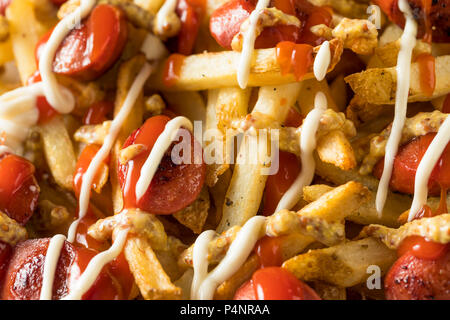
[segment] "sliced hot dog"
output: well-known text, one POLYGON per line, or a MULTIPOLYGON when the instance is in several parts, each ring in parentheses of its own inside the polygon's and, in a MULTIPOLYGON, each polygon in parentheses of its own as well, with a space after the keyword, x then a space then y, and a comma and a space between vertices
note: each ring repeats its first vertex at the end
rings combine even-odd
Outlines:
MULTIPOLYGON (((430 133, 416 138, 405 145, 401 146, 395 158, 390 184, 391 189, 405 193, 414 194, 414 185, 416 172, 421 160, 436 134, 430 133)), ((439 195, 441 188, 446 188, 450 187, 450 147, 448 144, 431 174, 428 185, 430 195, 439 195)), ((384 166, 384 159, 381 159, 375 167, 373 172, 376 177, 380 178, 382 174, 384 166)))
MULTIPOLYGON (((102 75, 107 69, 113 65, 120 55, 126 43, 128 33, 127 28, 127 20, 122 10, 114 6, 105 4, 101 4, 94 8, 87 20, 83 21, 80 27, 71 31, 61 44, 56 53, 53 65, 53 71, 59 74, 63 74, 79 78, 83 80, 92 80, 102 75)), ((39 60, 44 46, 50 37, 51 32, 43 36, 36 48, 36 59, 39 60)))
POLYGON ((450 300, 450 249, 447 252, 435 260, 417 258, 411 251, 401 256, 391 268, 385 278, 385 290, 386 298, 390 300, 432 300, 436 299, 443 300, 450 300))

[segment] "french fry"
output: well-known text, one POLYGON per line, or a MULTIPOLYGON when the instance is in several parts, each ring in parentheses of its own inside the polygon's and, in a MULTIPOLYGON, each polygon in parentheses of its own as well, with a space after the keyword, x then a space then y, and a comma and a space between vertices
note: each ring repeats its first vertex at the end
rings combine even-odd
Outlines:
POLYGON ((356 181, 361 183, 370 189, 372 193, 371 197, 373 200, 368 202, 359 210, 353 215, 349 216, 348 219, 357 223, 366 225, 373 223, 379 223, 385 225, 394 227, 400 225, 397 220, 401 213, 410 208, 412 200, 409 196, 391 192, 388 192, 387 200, 381 217, 376 210, 374 200, 378 185, 378 180, 371 176, 362 176, 357 171, 353 170, 344 171, 332 165, 323 162, 316 158, 316 170, 317 174, 326 180, 338 185, 346 183, 348 181, 356 181))
POLYGON ((246 261, 239 269, 239 270, 228 279, 217 287, 214 297, 215 300, 232 300, 235 293, 238 288, 246 281, 251 278, 252 274, 258 269, 260 268, 260 263, 259 258, 256 254, 252 254, 246 261))
POLYGON ((144 299, 151 300, 166 300, 181 299, 181 289, 177 287, 173 284, 158 260, 156 255, 151 246, 145 238, 137 237, 128 237, 124 250, 125 256, 129 264, 130 269, 134 276, 136 282, 144 299))
POLYGON ((346 289, 344 288, 319 281, 315 281, 313 285, 314 289, 321 298, 323 300, 346 300, 347 296, 346 291, 346 289))
POLYGON ((10 39, 0 43, 0 66, 1 66, 10 61, 14 60, 14 55, 12 49, 12 44, 10 39))
MULTIPOLYGON (((374 68, 346 77, 345 80, 351 87, 357 96, 365 102, 375 104, 395 104, 396 80, 397 78, 395 66, 390 68, 374 68)), ((418 63, 412 63, 411 68, 410 86, 408 102, 423 101, 428 101, 446 94, 450 93, 450 77, 447 75, 450 74, 450 56, 441 56, 436 58, 435 66, 436 84, 435 89, 431 97, 427 95, 423 92, 420 83, 420 75, 418 63)))
POLYGON ((298 96, 297 103, 300 109, 302 115, 305 116, 314 108, 314 102, 317 92, 323 92, 327 98, 328 108, 333 109, 331 110, 339 111, 337 106, 333 98, 332 98, 330 89, 326 80, 319 81, 314 78, 312 79, 308 79, 301 82, 301 90, 298 96))
MULTIPOLYGON (((256 141, 256 146, 257 150, 246 150, 255 145, 251 140, 257 137, 244 135, 250 140, 244 140, 241 145, 237 158, 242 160, 241 164, 237 163, 234 168, 233 175, 226 196, 226 200, 223 207, 223 217, 216 231, 221 232, 235 225, 242 225, 250 218, 256 214, 259 208, 267 177, 261 171, 270 164, 262 162, 267 156, 270 151, 270 146, 260 141, 256 141), (251 164, 249 160, 250 155, 254 156, 257 155, 256 164, 251 164)), ((287 115, 289 108, 294 104, 300 89, 300 83, 294 83, 275 87, 262 87, 259 92, 258 100, 252 112, 262 114, 277 122, 282 123, 287 115), (279 108, 281 104, 284 108, 279 108)))
POLYGON ((367 271, 369 266, 374 265, 378 266, 381 271, 381 275, 385 274, 393 263, 397 258, 396 252, 387 248, 383 243, 371 238, 367 238, 359 241, 350 241, 340 245, 328 248, 315 250, 311 250, 307 253, 299 255, 284 262, 282 267, 291 272, 298 278, 305 281, 323 281, 327 283, 346 288, 362 283, 371 275, 367 271))
POLYGON ((353 0, 310 0, 311 3, 317 6, 329 6, 334 10, 342 15, 352 18, 367 19, 368 15, 367 9, 368 5, 367 3, 363 3, 353 0))
MULTIPOLYGON (((216 88, 237 86, 237 67, 240 56, 240 52, 227 51, 214 53, 205 53, 187 56, 183 61, 178 78, 173 86, 169 88, 172 91, 183 91, 215 89, 216 88), (209 66, 215 66, 213 69, 209 66)), ((282 75, 279 63, 277 61, 275 48, 255 50, 253 59, 251 65, 248 87, 278 85, 295 82, 297 82, 293 74, 282 75)), ((330 42, 331 56, 331 61, 329 69, 331 71, 339 60, 343 50, 342 41, 338 39, 335 39, 330 42)), ((147 83, 148 87, 156 89, 167 89, 162 82, 165 62, 163 62, 156 74, 151 77, 147 83)), ((304 76, 303 80, 313 78, 312 65, 310 72, 304 76)), ((315 55, 320 47, 314 47, 314 53, 315 55)))
POLYGON ((208 194, 207 188, 203 188, 198 198, 191 204, 185 208, 173 214, 174 218, 184 225, 190 229, 196 234, 200 234, 202 231, 207 218, 210 205, 209 192, 208 194))
POLYGON ((54 118, 47 122, 40 125, 40 131, 44 148, 44 152, 51 174, 59 186, 67 190, 72 190, 73 186, 73 176, 76 164, 76 158, 73 146, 62 116, 55 116, 54 118))
POLYGON ((16 221, 4 213, 0 211, 0 240, 13 246, 20 241, 24 240, 28 237, 27 230, 16 221))
MULTIPOLYGON (((111 172, 117 173, 117 165, 121 148, 127 137, 142 124, 144 109, 144 104, 143 95, 141 92, 133 107, 133 112, 130 113, 124 123, 113 148, 111 159, 111 172)), ((129 90, 135 78, 145 61, 144 56, 140 55, 126 62, 123 63, 120 68, 117 81, 117 91, 114 112, 115 116, 119 112, 125 100, 129 90)), ((117 174, 111 174, 111 179, 114 212, 119 213, 123 207, 123 200, 122 191, 118 181, 117 174)))
POLYGON ((359 236, 361 238, 369 236, 380 240, 388 247, 392 249, 397 249, 404 239, 410 236, 417 236, 424 237, 430 241, 446 244, 446 243, 450 242, 450 214, 444 214, 433 217, 417 219, 402 225, 399 229, 394 229, 381 225, 370 225, 364 228, 359 236))
POLYGON ((167 102, 170 107, 175 113, 186 117, 192 121, 200 121, 204 123, 206 119, 206 107, 202 96, 197 92, 175 92, 165 93, 164 91, 163 96, 167 102), (186 101, 190 101, 188 107, 186 105, 186 101))
POLYGON ((15 59, 16 60, 22 82, 22 84, 25 84, 32 73, 34 73, 37 67, 35 60, 35 45, 46 30, 39 22, 36 18, 33 3, 29 0, 13 0, 9 6, 6 15, 9 24, 11 41, 15 59))
MULTIPOLYGON (((376 47, 374 54, 369 63, 368 68, 384 68, 395 67, 397 64, 397 60, 398 54, 400 50, 400 40, 396 40, 398 41, 391 42, 383 46, 376 47)), ((425 53, 431 53, 431 47, 428 43, 418 40, 413 50, 412 58, 413 62, 420 54, 425 53)))
POLYGON ((317 152, 321 160, 324 162, 333 164, 343 170, 348 170, 352 169, 356 167, 356 160, 353 151, 352 146, 343 132, 339 130, 334 130, 319 139, 317 146, 317 152))

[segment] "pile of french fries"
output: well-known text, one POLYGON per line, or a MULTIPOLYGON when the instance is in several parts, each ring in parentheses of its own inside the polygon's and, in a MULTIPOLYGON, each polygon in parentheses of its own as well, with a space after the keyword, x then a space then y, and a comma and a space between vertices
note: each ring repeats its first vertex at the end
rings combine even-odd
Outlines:
MULTIPOLYGON (((240 130, 250 118, 261 129, 279 129, 280 149, 299 155, 299 130, 283 126, 290 107, 294 108, 305 117, 313 107, 316 92, 325 92, 329 108, 321 119, 317 135, 315 178, 312 185, 304 187, 302 198, 291 211, 281 210, 268 218, 260 236, 282 237, 281 250, 284 262, 282 266, 313 287, 323 299, 344 300, 350 291, 359 294, 362 298, 383 299, 383 290, 367 290, 368 267, 376 264, 385 275, 397 257, 395 251, 402 239, 411 235, 420 235, 441 243, 449 242, 449 214, 406 223, 398 218, 411 207, 411 196, 389 191, 383 215, 377 213, 374 202, 378 181, 371 173, 374 163, 385 155, 374 144, 387 135, 393 117, 396 83, 396 65, 401 29, 381 15, 381 29, 376 29, 368 19, 367 8, 371 2, 363 0, 311 0, 313 4, 330 6, 334 11, 333 28, 316 30, 328 35, 331 49, 331 61, 326 79, 317 82, 311 69, 299 83, 292 74, 283 75, 274 48, 255 50, 251 61, 249 81, 246 90, 238 87, 236 66, 241 53, 219 48, 209 33, 208 23, 210 14, 226 0, 207 0, 207 10, 193 54, 184 59, 178 80, 169 88, 162 82, 165 59, 158 62, 156 70, 140 94, 113 147, 110 164, 103 167, 101 182, 92 193, 91 204, 99 220, 88 231, 97 240, 110 241, 121 227, 131 228, 124 251, 137 286, 129 298, 160 299, 189 299, 193 273, 193 242, 202 231, 212 229, 218 232, 209 245, 208 259, 211 266, 218 265, 246 220, 261 213, 263 196, 268 176, 263 169, 269 166, 268 162, 240 163, 234 160, 256 153, 264 157, 270 150, 270 139, 253 151, 249 146, 251 139, 257 139, 249 130, 240 130), (170 216, 158 216, 138 210, 128 212, 125 219, 114 219, 123 208, 123 197, 117 175, 117 167, 122 156, 120 151, 126 138, 149 117, 161 113, 166 106, 193 121, 201 121, 204 129, 213 129, 218 134, 212 139, 203 139, 203 146, 223 155, 224 163, 208 164, 205 186, 198 199, 188 207, 170 216), (243 136, 241 145, 234 149, 224 144, 238 134, 243 136)), ((164 0, 117 0, 105 2, 128 7, 130 38, 120 59, 104 76, 94 82, 83 82, 58 76, 58 80, 74 92, 77 102, 73 113, 54 117, 50 122, 34 127, 25 145, 25 154, 43 174, 38 177, 40 189, 39 209, 24 228, 0 212, 0 240, 13 244, 25 238, 49 237, 57 233, 65 233, 75 216, 77 208, 72 182, 78 155, 88 143, 102 143, 110 122, 94 126, 82 126, 80 119, 87 108, 113 90, 115 94, 115 115, 119 112, 132 83, 147 59, 139 50, 147 34, 152 32, 153 20, 164 0)), ((0 93, 22 86, 36 69, 34 50, 37 42, 77 0, 70 0, 58 10, 47 0, 13 0, 0 24, 0 93)), ((444 97, 450 93, 450 44, 429 44, 418 41, 413 53, 432 52, 436 57, 436 88, 431 98, 421 90, 417 63, 412 63, 408 124, 403 133, 405 139, 438 130, 439 125, 432 126, 433 119, 445 117, 441 112, 444 97), (423 133, 413 123, 431 122, 423 133)), ((257 255, 252 253, 235 274, 217 287, 214 299, 232 299, 236 291, 260 266, 257 255)), ((431 208, 438 207, 439 199, 430 197, 428 203, 431 208)))

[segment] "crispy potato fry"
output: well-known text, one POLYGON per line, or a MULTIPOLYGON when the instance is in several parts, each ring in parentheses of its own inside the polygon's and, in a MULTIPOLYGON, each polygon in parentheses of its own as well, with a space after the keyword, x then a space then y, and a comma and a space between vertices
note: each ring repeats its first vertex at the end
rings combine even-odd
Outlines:
POLYGON ((317 92, 323 92, 327 98, 328 108, 333 110, 338 111, 338 108, 333 98, 332 98, 330 89, 326 80, 319 81, 314 78, 312 79, 308 79, 301 82, 301 90, 298 96, 297 103, 300 109, 302 115, 305 116, 314 108, 314 103, 317 92))
POLYGON ((63 120, 62 116, 56 116, 48 122, 40 125, 40 130, 46 159, 52 175, 59 186, 68 190, 72 190, 73 186, 73 176, 76 164, 76 158, 73 146, 68 132, 63 120))
POLYGON ((347 296, 346 291, 346 289, 344 288, 319 281, 317 281, 313 283, 313 285, 314 289, 321 298, 323 300, 346 300, 347 296))
POLYGON ((317 146, 317 150, 318 154, 322 161, 333 164, 343 170, 348 170, 353 169, 356 165, 356 161, 354 153, 351 145, 347 138, 343 132, 339 130, 335 130, 330 132, 326 135, 319 139, 317 146))
MULTIPOLYGON (((185 90, 203 90, 216 88, 237 86, 237 67, 240 56, 240 52, 227 51, 215 53, 205 53, 187 56, 184 60, 181 68, 179 76, 175 84, 169 89, 174 91, 185 90), (215 66, 213 69, 209 66, 215 66)), ((276 56, 275 48, 255 50, 251 66, 248 87, 278 85, 295 82, 295 78, 293 74, 282 75, 276 56)), ((342 41, 338 39, 335 39, 330 42, 331 54, 331 61, 329 69, 331 71, 339 60, 343 50, 342 41)), ((152 88, 163 89, 164 85, 162 81, 165 63, 162 63, 157 73, 148 80, 147 85, 152 88)), ((305 75, 303 79, 308 79, 313 77, 312 66, 310 72, 305 75)), ((317 53, 320 47, 315 47, 314 52, 317 53)))
POLYGON ((309 2, 317 6, 329 6, 334 10, 342 15, 352 18, 357 18, 366 19, 368 16, 367 10, 368 4, 353 0, 309 0, 309 2))
MULTIPOLYGON (((396 40, 398 41, 391 42, 383 46, 376 47, 374 54, 371 59, 369 63, 368 68, 386 68, 393 67, 397 65, 397 60, 398 54, 400 50, 400 40, 396 40)), ((424 53, 431 53, 431 47, 428 43, 418 40, 413 50, 412 59, 414 62, 418 55, 424 53)))
MULTIPOLYGON (((357 223, 366 225, 373 223, 378 223, 394 227, 399 225, 398 218, 401 213, 410 208, 412 200, 409 196, 391 192, 389 191, 385 207, 381 216, 377 213, 374 200, 366 202, 364 206, 353 215, 349 216, 348 219, 357 223)), ((325 163, 316 158, 316 170, 317 174, 326 180, 338 185, 346 183, 348 181, 355 181, 360 182, 372 191, 371 199, 375 199, 375 194, 378 184, 378 180, 371 176, 362 176, 355 170, 344 171, 334 166, 325 163)))
MULTIPOLYGON (((127 119, 124 123, 113 148, 111 159, 111 172, 115 172, 111 176, 112 193, 113 199, 114 212, 117 213, 121 211, 123 207, 123 200, 122 191, 119 184, 117 174, 117 165, 121 149, 127 137, 142 124, 144 109, 144 105, 143 94, 140 94, 134 106, 127 119)), ((145 61, 144 56, 140 55, 126 62, 121 65, 117 80, 117 90, 114 114, 116 115, 120 110, 125 100, 130 87, 145 61)))
POLYGON ((13 219, 4 213, 0 211, 0 240, 13 246, 20 241, 27 239, 28 235, 26 229, 13 219))
POLYGON ((207 218, 210 206, 210 202, 209 195, 207 188, 203 188, 198 198, 191 204, 185 208, 173 214, 173 215, 176 220, 190 229, 196 234, 200 234, 202 231, 207 218))
MULTIPOLYGON (((270 151, 270 144, 268 140, 266 144, 259 141, 255 142, 257 138, 253 136, 245 135, 248 139, 242 142, 237 158, 242 163, 237 163, 234 168, 233 175, 226 196, 226 200, 223 207, 223 217, 216 231, 221 232, 235 225, 243 225, 246 221, 257 213, 262 197, 267 177, 262 171, 265 167, 266 171, 271 163, 263 163, 270 151), (256 162, 252 163, 251 158, 256 155, 256 162), (251 151, 252 147, 257 149, 251 151)), ((259 92, 258 100, 252 112, 262 114, 279 123, 283 122, 290 107, 294 104, 300 89, 300 83, 293 83, 291 84, 274 87, 262 87, 259 92), (284 100, 284 104, 279 102, 284 100), (279 108, 281 104, 284 108, 279 108)))
MULTIPOLYGON (((375 68, 369 69, 360 73, 350 75, 345 78, 346 82, 349 83, 354 92, 365 102, 375 104, 395 104, 396 80, 396 67, 390 68, 375 68)), ((420 76, 418 63, 412 63, 411 70, 409 102, 422 101, 428 101, 446 94, 450 93, 450 77, 447 76, 450 72, 450 56, 441 56, 436 58, 435 72, 436 78, 436 85, 432 96, 427 96, 423 91, 420 84, 420 76)))
POLYGON ((284 262, 282 267, 293 273, 298 278, 305 281, 323 281, 327 283, 342 287, 350 287, 364 282, 371 274, 367 272, 367 268, 372 265, 376 265, 381 269, 381 273, 385 274, 393 263, 397 258, 396 252, 387 248, 383 243, 371 238, 367 238, 359 241, 350 241, 340 245, 328 248, 315 250, 311 250, 307 253, 299 255, 284 262))
POLYGON ((5 40, 7 41, 0 42, 0 66, 1 66, 10 61, 14 60, 14 55, 12 49, 12 44, 11 40, 5 40))
POLYGON ((9 24, 10 36, 15 59, 16 60, 22 82, 22 84, 25 84, 32 73, 34 73, 37 67, 35 60, 35 48, 36 44, 42 35, 46 32, 46 28, 40 24, 35 15, 33 3, 29 0, 13 0, 9 6, 6 15, 9 24))
POLYGON ((147 239, 138 237, 129 237, 125 245, 124 252, 132 273, 143 297, 148 300, 172 300, 181 298, 181 289, 177 287, 173 284, 158 260, 156 255, 147 239))
POLYGON ((232 300, 235 293, 238 288, 246 281, 251 278, 254 272, 260 268, 260 263, 259 258, 256 254, 252 254, 246 261, 239 269, 236 273, 232 275, 229 279, 225 281, 217 287, 214 297, 215 300, 232 300))
POLYGON ((368 237, 369 236, 381 240, 385 245, 391 249, 397 249, 404 239, 410 236, 417 236, 424 237, 430 241, 446 244, 450 242, 450 214, 444 214, 433 217, 417 219, 402 225, 399 229, 394 229, 381 225, 371 225, 367 226, 361 231, 360 238, 368 237))
MULTIPOLYGON (((172 110, 177 114, 184 116, 191 120, 192 122, 196 121, 200 121, 204 123, 206 119, 206 108, 205 103, 202 96, 197 92, 169 92, 171 93, 164 92, 163 96, 172 110), (189 102, 188 107, 185 103, 189 102)), ((202 137, 197 137, 198 139, 202 137)))

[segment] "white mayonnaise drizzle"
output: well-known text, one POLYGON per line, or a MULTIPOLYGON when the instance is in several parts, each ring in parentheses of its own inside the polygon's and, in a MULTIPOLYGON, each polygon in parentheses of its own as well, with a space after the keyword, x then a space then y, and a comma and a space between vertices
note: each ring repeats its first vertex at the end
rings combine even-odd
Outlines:
POLYGON ((37 123, 39 116, 39 112, 36 106, 36 100, 38 96, 42 95, 43 91, 42 87, 42 83, 37 83, 29 86, 17 88, 0 96, 0 134, 4 135, 4 145, 9 147, 9 152, 15 153, 21 156, 23 149, 23 143, 28 136, 30 129, 37 123))
POLYGON ((414 198, 409 212, 408 221, 413 220, 416 215, 426 203, 428 194, 428 182, 431 174, 435 166, 447 145, 450 141, 450 117, 447 117, 422 158, 416 172, 415 179, 414 198))
POLYGON ((404 31, 400 40, 401 48, 398 56, 396 69, 397 77, 397 83, 395 107, 395 114, 390 135, 387 142, 384 163, 384 169, 379 184, 376 197, 376 208, 380 216, 383 210, 387 195, 393 168, 393 162, 398 150, 402 132, 406 118, 407 106, 410 82, 412 51, 416 44, 417 26, 408 3, 406 0, 399 0, 399 9, 404 13, 406 20, 404 31))
POLYGON ((108 133, 101 148, 94 157, 91 162, 83 177, 79 200, 79 218, 73 222, 69 229, 68 237, 68 241, 72 242, 75 238, 76 230, 80 220, 85 216, 88 208, 91 188, 93 180, 101 165, 108 156, 119 133, 123 124, 131 111, 146 81, 153 71, 152 65, 146 63, 142 68, 131 86, 127 96, 119 112, 112 122, 108 133))
POLYGON ((124 229, 119 231, 112 245, 109 249, 98 254, 91 259, 86 269, 73 287, 70 288, 70 293, 61 300, 81 300, 82 296, 90 289, 93 283, 94 283, 103 267, 112 261, 122 252, 129 230, 130 229, 124 229))
POLYGON ((280 200, 275 211, 276 212, 285 209, 290 209, 301 199, 303 192, 303 187, 308 185, 311 183, 314 176, 315 168, 315 163, 313 153, 316 147, 316 135, 320 122, 321 117, 327 108, 327 97, 321 92, 317 92, 315 99, 315 104, 314 109, 310 111, 304 120, 301 127, 300 144, 300 155, 302 167, 301 171, 299 175, 291 186, 286 192, 280 200))
POLYGON ((247 87, 249 77, 251 60, 253 56, 255 40, 256 40, 256 27, 259 20, 260 16, 264 9, 268 7, 270 0, 258 0, 256 7, 250 15, 249 20, 249 25, 248 29, 244 35, 243 39, 242 50, 240 56, 239 65, 237 71, 237 78, 239 86, 243 89, 247 87))
MULTIPOLYGON (((285 209, 292 209, 302 196, 303 188, 311 183, 314 176, 315 164, 313 153, 316 147, 316 135, 321 117, 328 107, 326 96, 321 92, 317 92, 315 99, 315 104, 314 109, 310 111, 304 120, 301 127, 300 146, 300 154, 302 166, 301 172, 297 178, 280 200, 275 211, 276 212, 285 209)), ((314 75, 319 82, 324 79, 326 75, 331 59, 331 55, 329 42, 325 41, 321 46, 316 56, 314 63, 314 75)))
MULTIPOLYGON (((246 260, 260 236, 261 230, 265 223, 267 217, 259 216, 255 216, 248 220, 239 232, 235 239, 228 250, 223 260, 206 276, 200 272, 200 277, 205 276, 203 281, 193 283, 198 290, 191 290, 191 298, 194 300, 209 300, 213 299, 214 293, 218 285, 234 274, 242 265, 246 260)), ((193 255, 194 265, 198 268, 194 270, 194 278, 195 273, 208 267, 207 255, 204 249, 209 244, 208 235, 199 237, 195 243, 194 250, 196 246, 200 246, 200 250, 197 251, 198 255, 193 255)))
POLYGON ((202 282, 204 281, 208 274, 208 262, 207 264, 208 256, 208 250, 209 244, 213 238, 215 233, 212 229, 207 231, 203 232, 199 235, 194 244, 193 251, 193 266, 194 274, 190 293, 191 297, 195 297, 197 293, 202 282))
POLYGON ((136 199, 139 200, 146 192, 151 182, 166 151, 177 136, 178 130, 182 127, 184 127, 191 131, 193 130, 193 126, 189 119, 181 116, 178 116, 167 123, 164 130, 157 139, 149 155, 141 169, 140 176, 136 184, 136 199))
POLYGON ((324 41, 321 45, 317 54, 315 58, 313 69, 314 73, 315 76, 318 81, 322 81, 325 77, 327 73, 327 71, 331 61, 331 55, 330 46, 328 41, 324 41))
POLYGON ((164 34, 167 27, 170 22, 170 16, 175 13, 177 2, 177 0, 166 0, 161 7, 157 13, 155 19, 155 25, 154 29, 156 32, 154 33, 160 34, 164 34))
POLYGON ((44 263, 44 268, 43 279, 46 279, 46 281, 43 280, 40 295, 40 300, 51 300, 53 291, 53 284, 57 266, 59 259, 60 253, 63 247, 66 237, 63 235, 58 234, 51 238, 46 254, 46 257, 44 263))
POLYGON ((56 26, 52 32, 50 37, 45 46, 39 62, 39 69, 42 80, 44 94, 47 100, 54 109, 61 113, 70 113, 75 106, 75 98, 69 90, 59 85, 55 75, 53 72, 53 61, 58 48, 64 39, 76 26, 76 22, 77 22, 89 15, 96 3, 96 0, 82 0, 80 6, 73 12, 62 19, 56 26))

